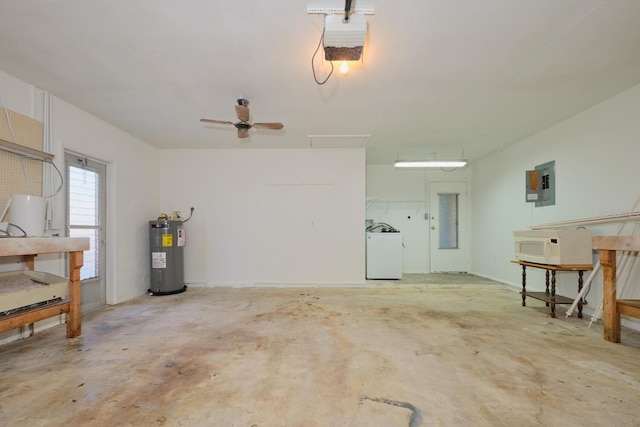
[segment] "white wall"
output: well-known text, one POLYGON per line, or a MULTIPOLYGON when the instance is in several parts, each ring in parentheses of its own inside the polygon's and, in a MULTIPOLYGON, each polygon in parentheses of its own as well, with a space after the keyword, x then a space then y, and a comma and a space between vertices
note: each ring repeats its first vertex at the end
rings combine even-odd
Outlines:
POLYGON ((35 98, 35 87, 32 86, 15 77, 0 70, 0 89, 2 93, 2 98, 7 108, 26 116, 34 118, 36 113, 35 98))
POLYGON ((195 208, 192 219, 185 224, 187 240, 185 251, 185 280, 192 286, 285 284, 318 285, 357 284, 364 283, 364 227, 365 163, 363 149, 270 149, 246 150, 231 149, 227 150, 161 150, 160 155, 160 171, 161 205, 164 212, 179 210, 184 219, 188 216, 190 206, 195 208))
MULTIPOLYGON (((429 184, 433 182, 468 181, 471 175, 471 167, 464 168, 449 172, 438 170, 397 169, 390 165, 367 165, 366 191, 367 203, 366 218, 374 221, 387 223, 402 232, 404 245, 403 256, 403 273, 426 273, 430 272, 429 245, 429 221, 425 219, 425 214, 429 212, 429 184)), ((470 219, 471 208, 467 213, 470 219)))
MULTIPOLYGON (((56 148, 56 156, 63 168, 64 149, 70 150, 98 160, 107 164, 107 217, 106 221, 107 275, 107 304, 115 304, 127 300, 145 293, 149 287, 148 280, 149 259, 148 240, 148 220, 155 217, 159 200, 158 167, 158 150, 150 145, 145 143, 60 99, 54 97, 52 106, 53 120, 53 141, 56 148)), ((64 200, 60 196, 56 205, 59 210, 59 218, 64 218, 64 200)))
MULTIPOLYGON (((531 225, 574 219, 597 217, 615 212, 631 211, 640 194, 640 169, 637 164, 640 157, 640 85, 629 90, 561 123, 474 163, 472 180, 474 215, 472 224, 473 242, 472 270, 477 274, 499 280, 519 287, 521 282, 521 269, 510 262, 514 255, 512 230, 526 229, 531 225), (538 207, 525 202, 525 171, 552 160, 556 162, 556 206, 538 207)), ((577 293, 577 281, 575 273, 561 273, 559 293, 573 298, 577 293)), ((600 274, 594 283, 588 297, 592 310, 602 299, 600 274)), ((542 289, 542 273, 531 272, 527 285, 542 289)), ((617 225, 591 227, 593 234, 615 234, 617 225)), ((640 287, 636 285, 635 296, 639 294, 640 287)))
MULTIPOLYGON (((141 141, 105 122, 56 97, 51 97, 51 118, 54 161, 59 169, 64 172, 64 150, 68 149, 106 163, 108 168, 108 202, 106 243, 108 252, 107 281, 108 303, 114 304, 144 293, 148 287, 145 278, 148 268, 148 238, 146 220, 156 213, 159 196, 157 177, 157 149, 141 141)), ((32 85, 6 73, 0 71, 0 88, 7 108, 42 121, 42 93, 32 85)), ((65 274, 66 266, 61 256, 41 255, 36 258, 36 268, 56 274, 65 274)), ((64 191, 52 198, 55 209, 54 222, 56 227, 63 227, 65 221, 64 202, 64 191)))

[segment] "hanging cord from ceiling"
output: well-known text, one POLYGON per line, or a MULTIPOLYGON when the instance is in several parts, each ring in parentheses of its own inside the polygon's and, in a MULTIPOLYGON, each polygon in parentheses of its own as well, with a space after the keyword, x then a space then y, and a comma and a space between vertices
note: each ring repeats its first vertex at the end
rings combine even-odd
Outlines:
POLYGON ((332 74, 334 70, 333 62, 328 61, 331 66, 331 70, 323 81, 319 81, 316 75, 315 67, 314 62, 315 62, 315 58, 322 45, 324 52, 324 39, 325 29, 323 28, 322 34, 317 47, 312 57, 311 64, 313 74, 315 82, 319 85, 323 85, 328 81, 332 74))
MULTIPOLYGON (((324 52, 324 41, 325 29, 323 26, 323 31, 320 40, 316 49, 312 57, 311 65, 314 78, 315 82, 319 85, 324 85, 328 81, 332 74, 334 70, 334 66, 332 61, 328 61, 331 65, 331 70, 323 81, 319 81, 316 75, 315 66, 315 58, 321 46, 322 46, 324 52)), ((345 0, 344 17, 343 22, 348 23, 350 19, 350 15, 352 7, 352 0, 345 0)))

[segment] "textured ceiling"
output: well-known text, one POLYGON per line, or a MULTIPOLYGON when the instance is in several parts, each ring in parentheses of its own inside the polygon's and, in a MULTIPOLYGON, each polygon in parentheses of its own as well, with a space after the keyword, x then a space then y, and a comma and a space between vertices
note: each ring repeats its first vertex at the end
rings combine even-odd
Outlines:
MULTIPOLYGON (((0 68, 89 112, 155 146, 166 148, 239 148, 310 147, 315 139, 317 146, 366 146, 368 164, 391 164, 395 158, 460 157, 461 152, 472 161, 534 133, 640 83, 640 1, 634 0, 438 0, 354 1, 354 7, 375 7, 375 14, 367 16, 369 27, 363 57, 345 77, 336 70, 324 86, 315 83, 311 63, 323 29, 323 15, 307 13, 307 6, 344 7, 341 1, 283 0, 274 2, 243 0, 130 0, 126 2, 71 0, 22 1, 0 0, 0 68), (202 124, 200 118, 236 121, 234 106, 238 97, 250 99, 251 121, 285 123, 282 131, 251 129, 249 138, 238 140, 233 126, 202 124)), ((320 51, 314 61, 317 77, 323 80, 329 68, 320 51)))

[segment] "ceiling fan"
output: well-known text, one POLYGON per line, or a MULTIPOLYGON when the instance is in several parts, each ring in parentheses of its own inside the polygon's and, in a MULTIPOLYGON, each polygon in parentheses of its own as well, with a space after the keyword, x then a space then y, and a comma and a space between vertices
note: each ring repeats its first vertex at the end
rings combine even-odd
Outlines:
POLYGON ((249 100, 242 98, 237 100, 238 105, 235 106, 237 116, 239 121, 235 123, 230 121, 226 121, 209 119, 200 119, 201 122, 209 123, 233 125, 237 128, 237 134, 238 138, 247 138, 249 135, 248 131, 253 127, 258 128, 278 130, 284 127, 283 123, 275 122, 249 123, 250 114, 248 104, 249 106, 249 100))

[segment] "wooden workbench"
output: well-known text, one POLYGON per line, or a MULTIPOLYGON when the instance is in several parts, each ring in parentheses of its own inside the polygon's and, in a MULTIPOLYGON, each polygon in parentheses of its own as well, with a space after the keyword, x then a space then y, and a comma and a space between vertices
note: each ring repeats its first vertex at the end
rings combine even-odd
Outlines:
POLYGON ((0 333, 67 312, 67 338, 73 338, 81 335, 81 304, 80 271, 83 264, 83 251, 89 249, 89 238, 44 238, 30 237, 28 238, 0 238, 0 257, 9 256, 22 256, 27 269, 34 270, 34 258, 37 254, 54 253, 69 253, 69 299, 53 304, 0 318, 0 333))
MULTIPOLYGON (((571 265, 555 265, 534 263, 526 261, 519 260, 511 262, 522 265, 522 306, 526 306, 526 298, 529 297, 543 301, 550 307, 550 316, 556 318, 555 309, 556 304, 572 304, 574 300, 560 295, 556 295, 556 271, 574 271, 578 272, 578 294, 583 286, 583 275, 584 271, 591 270, 593 266, 589 264, 571 265), (527 291, 526 286, 526 267, 531 267, 545 270, 545 282, 546 288, 544 292, 537 292, 527 291), (551 282, 550 279, 550 271, 551 273, 551 282)), ((578 317, 582 319, 582 298, 578 303, 578 317)))
POLYGON ((620 343, 621 332, 620 315, 625 315, 633 317, 640 318, 640 300, 629 300, 617 299, 616 280, 616 251, 640 251, 640 236, 593 236, 592 243, 594 249, 598 250, 600 264, 603 271, 603 311, 604 339, 611 342, 620 343))

